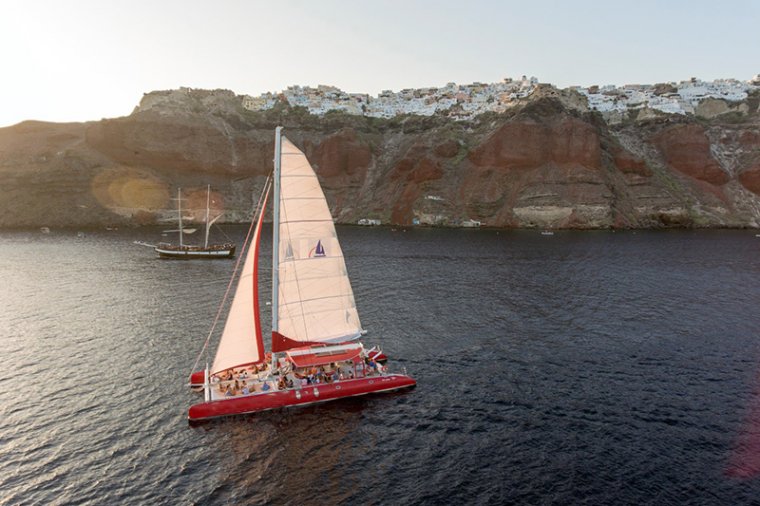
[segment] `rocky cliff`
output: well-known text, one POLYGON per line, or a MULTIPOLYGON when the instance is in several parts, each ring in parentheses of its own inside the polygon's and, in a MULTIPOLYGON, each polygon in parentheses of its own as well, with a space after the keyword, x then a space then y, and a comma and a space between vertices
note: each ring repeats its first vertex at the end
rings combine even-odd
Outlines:
POLYGON ((0 227, 138 225, 172 220, 176 187, 183 187, 184 207, 199 218, 205 210, 205 187, 212 184, 215 211, 224 211, 227 222, 247 221, 256 194, 272 167, 274 126, 283 125, 287 136, 306 152, 321 180, 337 222, 353 223, 364 217, 399 224, 424 223, 455 226, 470 218, 495 227, 603 228, 612 227, 759 227, 760 219, 760 97, 751 94, 740 107, 721 108, 712 103, 709 115, 676 115, 645 109, 613 123, 588 107, 585 97, 574 91, 542 86, 504 113, 487 113, 463 122, 440 116, 403 116, 381 119, 331 112, 319 117, 285 103, 264 111, 244 110, 239 97, 228 91, 181 90, 149 93, 131 116, 79 124, 23 123, 0 130, 0 227))

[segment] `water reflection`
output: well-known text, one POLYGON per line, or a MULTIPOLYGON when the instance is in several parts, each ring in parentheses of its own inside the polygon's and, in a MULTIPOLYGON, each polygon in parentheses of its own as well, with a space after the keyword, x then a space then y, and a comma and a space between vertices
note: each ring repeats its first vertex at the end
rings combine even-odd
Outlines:
POLYGON ((740 429, 726 469, 726 475, 737 478, 753 478, 760 475, 760 374, 756 374, 757 383, 747 405, 746 412, 743 423, 740 429))
POLYGON ((247 415, 192 425, 213 447, 213 452, 218 458, 218 485, 207 499, 217 502, 228 503, 232 502, 307 503, 322 494, 338 503, 349 498, 355 489, 351 471, 363 455, 374 447, 373 442, 361 433, 361 422, 366 403, 364 399, 346 399, 319 405, 247 415))

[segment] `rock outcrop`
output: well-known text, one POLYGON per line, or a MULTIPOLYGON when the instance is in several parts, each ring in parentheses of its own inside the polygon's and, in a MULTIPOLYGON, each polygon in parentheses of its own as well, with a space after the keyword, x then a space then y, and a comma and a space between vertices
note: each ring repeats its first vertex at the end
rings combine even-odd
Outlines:
POLYGON ((184 90, 147 94, 131 116, 79 124, 27 122, 0 130, 0 227, 136 225, 174 220, 174 197, 181 186, 188 214, 202 215, 207 183, 214 189, 214 207, 229 223, 248 220, 255 196, 272 168, 274 126, 285 125, 288 137, 303 149, 317 171, 337 222, 354 223, 362 217, 406 225, 416 222, 453 226, 471 218, 493 227, 601 228, 614 227, 757 227, 760 223, 760 121, 756 107, 736 105, 728 115, 719 104, 706 104, 703 117, 644 113, 610 122, 586 106, 582 94, 539 86, 536 92, 505 113, 486 113, 464 122, 441 116, 403 116, 381 119, 330 112, 318 117, 299 107, 277 106, 261 112, 245 110, 232 92, 184 90))
POLYGON ((699 180, 715 185, 722 185, 728 182, 729 177, 712 155, 710 150, 711 146, 703 128, 695 123, 686 125, 678 125, 667 128, 655 137, 655 143, 661 151, 668 165, 675 170, 699 180))

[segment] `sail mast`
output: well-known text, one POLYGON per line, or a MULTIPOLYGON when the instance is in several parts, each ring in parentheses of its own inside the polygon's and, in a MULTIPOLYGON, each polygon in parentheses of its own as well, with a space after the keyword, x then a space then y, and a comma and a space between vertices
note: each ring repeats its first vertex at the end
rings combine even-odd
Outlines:
POLYGON ((182 221, 181 200, 181 188, 178 187, 178 195, 177 199, 178 203, 178 213, 179 235, 179 242, 180 246, 183 246, 183 225, 182 221))
POLYGON ((272 329, 273 333, 278 331, 278 327, 279 278, 279 235, 280 213, 280 184, 281 162, 281 132, 283 127, 277 126, 275 133, 275 145, 274 162, 273 185, 273 243, 272 266, 272 329))
POLYGON ((205 239, 204 248, 208 250, 208 241, 210 224, 209 223, 209 218, 210 196, 210 183, 207 187, 207 204, 205 220, 206 227, 205 234, 205 239))

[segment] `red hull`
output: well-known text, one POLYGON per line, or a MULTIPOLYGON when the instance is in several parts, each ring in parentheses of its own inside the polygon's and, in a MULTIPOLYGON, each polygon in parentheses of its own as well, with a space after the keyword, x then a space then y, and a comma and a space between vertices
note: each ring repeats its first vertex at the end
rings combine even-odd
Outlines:
POLYGON ((252 395, 200 403, 190 407, 188 417, 189 421, 198 421, 234 415, 251 413, 280 408, 306 405, 349 397, 397 390, 416 386, 416 381, 408 376, 397 374, 390 374, 315 385, 310 385, 301 389, 293 389, 252 395))
POLYGON ((199 371, 197 371, 191 374, 190 381, 191 386, 203 386, 205 379, 205 374, 203 370, 199 371))

